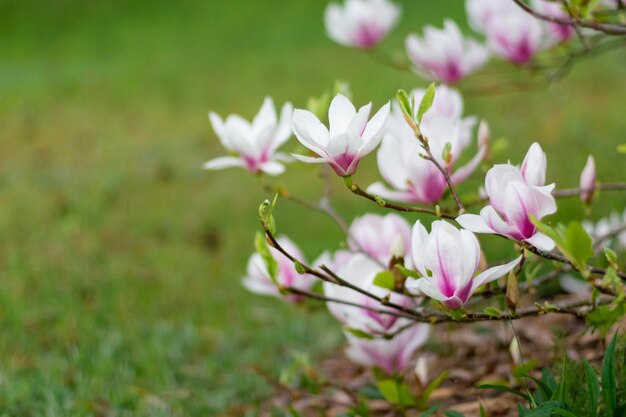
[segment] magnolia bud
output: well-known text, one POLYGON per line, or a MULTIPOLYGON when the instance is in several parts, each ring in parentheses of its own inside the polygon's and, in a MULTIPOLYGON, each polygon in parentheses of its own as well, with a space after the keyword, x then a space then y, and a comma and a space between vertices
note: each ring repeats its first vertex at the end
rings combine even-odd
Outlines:
POLYGON ((590 155, 587 160, 586 164, 581 174, 580 179, 580 197, 583 203, 587 205, 591 204, 594 196, 595 187, 596 179, 596 170, 594 158, 590 155))

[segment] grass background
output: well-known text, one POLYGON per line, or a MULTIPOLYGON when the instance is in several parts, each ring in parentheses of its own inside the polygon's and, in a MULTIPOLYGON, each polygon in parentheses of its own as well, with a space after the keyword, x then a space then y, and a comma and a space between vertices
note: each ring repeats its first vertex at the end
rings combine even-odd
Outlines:
MULTIPOLYGON (((289 362, 295 350, 320 355, 341 343, 339 328, 328 316, 248 294, 239 283, 252 247, 258 203, 267 196, 257 189, 258 180, 240 169, 213 173, 200 170, 202 162, 223 153, 205 115, 210 108, 223 115, 233 112, 252 118, 266 95, 303 106, 308 98, 332 87, 336 79, 349 81, 357 104, 372 100, 377 108, 399 89, 425 85, 418 77, 378 65, 363 54, 334 45, 323 33, 322 18, 325 1, 261 0, 176 2, 158 0, 82 2, 65 0, 0 1, 0 415, 40 416, 90 415, 185 416, 218 415, 236 404, 254 403, 269 393, 267 384, 251 370, 254 364, 270 371, 289 362)), ((549 155, 549 178, 564 186, 574 186, 588 152, 596 155, 600 179, 624 180, 624 157, 614 153, 615 145, 625 141, 624 51, 618 51, 580 64, 564 82, 535 92, 466 98, 466 113, 488 118, 495 136, 508 138, 508 148, 493 157, 518 163, 531 141, 539 140, 549 155)), ((336 247, 342 237, 328 220, 282 202, 277 213, 279 228, 297 241, 311 259, 327 246, 336 247)), ((460 0, 405 1, 402 22, 383 47, 389 51, 401 48, 403 36, 429 22, 439 25, 445 16, 465 21, 460 0)), ((277 183, 314 198, 322 187, 312 167, 296 163, 277 183)), ((339 209, 349 218, 374 208, 367 202, 350 198, 335 180, 339 209)), ((363 186, 377 179, 374 157, 369 157, 355 177, 363 186)), ((562 219, 583 213, 576 201, 561 203, 562 219)), ((624 208, 624 198, 609 199, 617 208, 624 208)), ((610 210, 599 206, 596 217, 610 210)))

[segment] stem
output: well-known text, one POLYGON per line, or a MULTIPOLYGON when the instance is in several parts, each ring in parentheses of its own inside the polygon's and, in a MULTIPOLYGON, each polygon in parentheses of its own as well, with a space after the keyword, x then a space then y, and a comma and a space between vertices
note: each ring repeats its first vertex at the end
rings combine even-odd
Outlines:
POLYGON ((597 190, 608 191, 621 191, 626 190, 626 183, 622 182, 616 182, 612 183, 601 183, 597 184, 593 187, 587 188, 574 188, 553 190, 553 197, 568 197, 579 196, 583 192, 588 192, 597 190))

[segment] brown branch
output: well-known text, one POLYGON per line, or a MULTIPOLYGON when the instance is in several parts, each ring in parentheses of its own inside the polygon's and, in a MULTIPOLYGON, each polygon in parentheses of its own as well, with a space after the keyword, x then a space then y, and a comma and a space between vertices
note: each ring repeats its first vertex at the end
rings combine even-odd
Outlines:
POLYGON ((567 18, 563 18, 547 15, 539 12, 528 5, 522 0, 513 0, 519 7, 536 18, 552 23, 553 23, 575 27, 582 27, 591 29, 611 35, 626 35, 626 26, 622 25, 608 24, 602 24, 593 20, 587 20, 567 18))
POLYGON ((553 191, 553 196, 558 198, 579 196, 583 192, 587 192, 599 190, 604 191, 622 191, 626 190, 626 183, 622 182, 615 182, 613 183, 601 183, 597 184, 593 187, 587 188, 578 188, 558 189, 553 191))
POLYGON ((381 207, 390 209, 401 212, 411 212, 427 214, 446 219, 453 220, 457 217, 454 215, 423 207, 401 205, 387 201, 378 196, 369 193, 361 188, 356 184, 352 183, 346 176, 346 187, 353 193, 376 203, 381 207))

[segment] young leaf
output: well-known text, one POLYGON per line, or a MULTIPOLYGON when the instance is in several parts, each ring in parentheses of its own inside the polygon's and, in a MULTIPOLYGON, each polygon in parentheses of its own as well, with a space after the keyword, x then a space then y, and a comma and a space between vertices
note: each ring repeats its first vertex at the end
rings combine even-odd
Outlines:
POLYGON ((504 385, 490 384, 483 384, 476 387, 479 389, 491 389, 496 390, 502 392, 507 392, 512 393, 528 401, 530 401, 530 397, 522 392, 513 388, 504 385))
POLYGON ((397 91, 396 96, 396 100, 399 104, 400 108, 405 115, 411 119, 413 118, 412 106, 411 105, 409 98, 407 94, 404 90, 401 89, 397 91))
POLYGON ((373 340, 374 338, 372 335, 364 331, 359 329, 346 326, 345 325, 344 329, 351 334, 357 337, 358 338, 368 340, 373 340))
POLYGON ((397 264, 393 267, 397 268, 404 277, 420 278, 421 276, 415 271, 409 269, 400 264, 397 264))
POLYGON ((565 231, 565 240, 566 250, 568 253, 570 259, 577 265, 580 270, 583 270, 588 259, 594 256, 592 239, 579 222, 570 222, 565 231))
POLYGON ((425 113, 431 108, 434 100, 435 92, 435 84, 433 81, 429 86, 424 94, 419 106, 417 115, 417 119, 418 123, 421 123, 422 118, 425 113))
POLYGON ((444 371, 428 385, 422 394, 418 404, 423 408, 427 406, 429 398, 432 393, 445 379, 448 375, 448 371, 444 371))
POLYGON ((617 407, 617 399, 615 369, 615 360, 614 356, 617 340, 617 331, 613 337, 607 348, 602 362, 601 379, 604 404, 608 416, 614 416, 614 411, 617 407))
POLYGON ((258 231, 255 237, 255 247, 257 251, 261 257, 274 284, 278 285, 277 277, 278 275, 278 263, 274 258, 271 253, 268 245, 263 235, 258 231))
POLYGON ((441 408, 441 404, 437 404, 427 409, 420 417, 429 417, 439 410, 441 408))
POLYGON ((501 315, 501 312, 495 307, 486 307, 484 310, 485 313, 491 316, 496 317, 501 315))
POLYGON ((599 391, 600 391, 599 384, 597 379, 596 372, 593 368, 587 361, 583 359, 583 365, 585 369, 588 391, 589 406, 591 413, 590 417, 597 417, 598 413, 598 409, 599 391))
POLYGON ((461 413, 457 411, 452 410, 448 410, 443 412, 446 417, 465 417, 464 414, 461 413))
POLYGON ((618 268, 617 261, 617 255, 615 251, 608 247, 604 247, 606 248, 603 248, 604 253, 607 260, 612 267, 616 269, 618 268))
POLYGON ((384 289, 393 290, 395 286, 395 281, 393 275, 390 271, 381 271, 374 277, 373 284, 384 289))
POLYGON ((398 389, 398 385, 396 381, 392 379, 386 379, 377 382, 377 386, 379 390, 386 400, 392 404, 396 405, 400 404, 400 394, 398 389))

